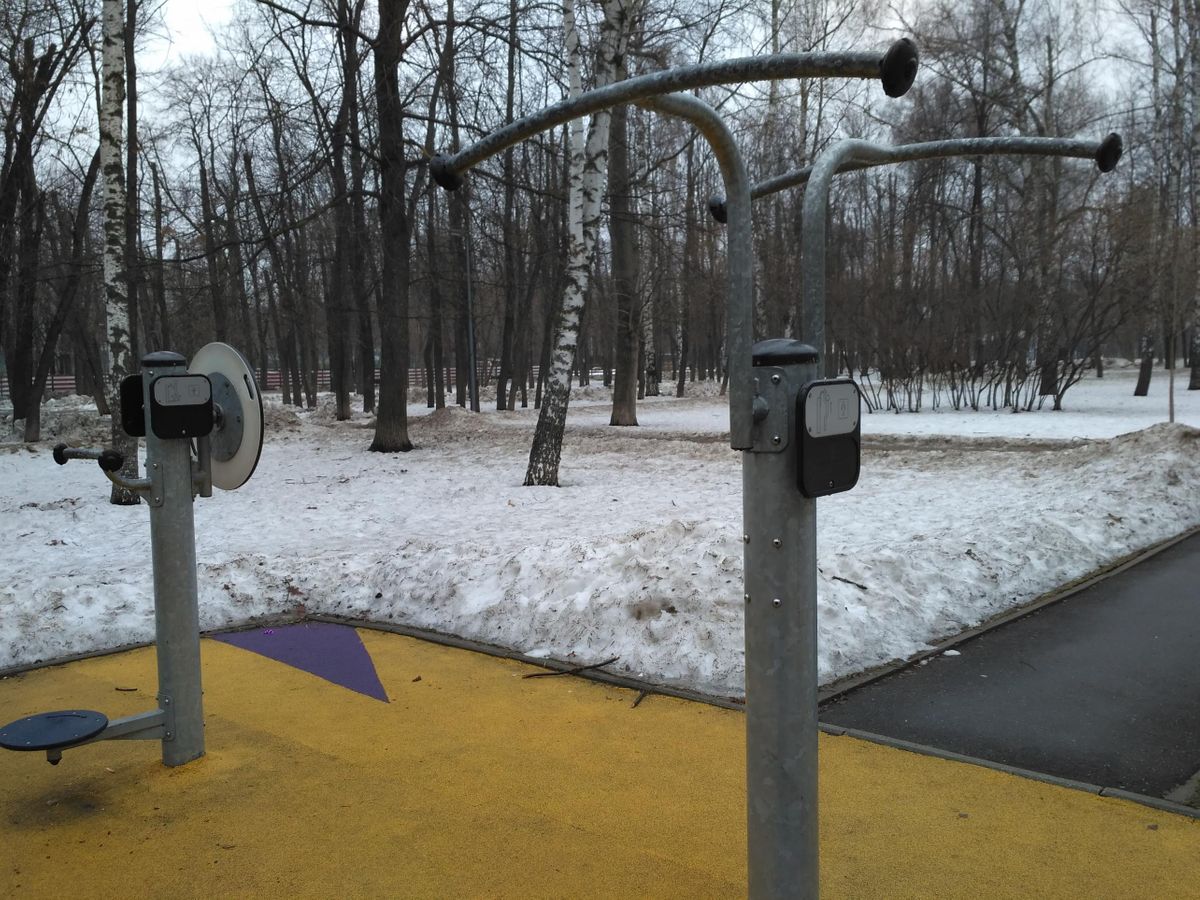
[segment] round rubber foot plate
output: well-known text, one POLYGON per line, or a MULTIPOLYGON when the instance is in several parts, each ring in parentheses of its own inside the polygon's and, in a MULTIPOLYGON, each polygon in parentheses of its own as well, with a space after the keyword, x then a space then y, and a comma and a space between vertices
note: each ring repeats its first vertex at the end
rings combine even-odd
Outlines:
POLYGON ((104 731, 108 724, 108 719, 103 713, 87 710, 66 710, 38 714, 15 721, 0 728, 0 747, 10 750, 25 751, 37 751, 67 748, 86 741, 104 731))

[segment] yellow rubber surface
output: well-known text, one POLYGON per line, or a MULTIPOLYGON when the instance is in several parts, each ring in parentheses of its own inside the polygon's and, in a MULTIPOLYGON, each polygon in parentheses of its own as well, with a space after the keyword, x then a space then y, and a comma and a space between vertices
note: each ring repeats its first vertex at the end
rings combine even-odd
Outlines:
MULTIPOLYGON (((183 768, 164 769, 155 742, 106 742, 67 751, 59 767, 48 766, 41 754, 0 752, 0 897, 735 897, 745 894, 743 715, 691 702, 652 697, 633 709, 634 693, 567 677, 523 679, 527 666, 366 629, 360 633, 392 702, 387 705, 236 647, 203 641, 208 756, 183 768)), ((1200 896, 1200 823, 1144 807, 844 738, 822 738, 822 895, 827 898, 1057 897, 1176 898, 1200 896)), ((115 717, 152 708, 155 689, 154 650, 138 650, 0 680, 0 724, 44 709, 95 708, 115 717)))

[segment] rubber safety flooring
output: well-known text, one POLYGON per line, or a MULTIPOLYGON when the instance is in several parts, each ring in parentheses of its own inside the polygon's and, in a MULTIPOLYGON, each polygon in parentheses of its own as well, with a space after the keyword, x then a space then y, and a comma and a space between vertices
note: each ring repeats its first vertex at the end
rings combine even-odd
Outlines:
MULTIPOLYGON (((636 704, 638 693, 569 677, 526 678, 542 669, 377 631, 310 624, 203 640, 207 755, 179 769, 162 768, 155 742, 111 741, 68 750, 57 768, 34 753, 0 753, 0 896, 17 898, 110 897, 738 897, 745 893, 744 718, 740 712, 653 695, 636 704)), ((1148 898, 1193 896, 1200 881, 1200 822, 1138 805, 852 739, 821 737, 821 886, 825 898, 1033 897, 1148 898)), ((57 708, 96 708, 114 717, 144 710, 155 702, 154 650, 144 649, 41 669, 0 680, 0 721, 57 708)))
POLYGON ((1052 605, 956 646, 961 655, 939 656, 853 691, 822 708, 821 721, 1094 785, 1158 797, 1170 795, 1200 772, 1200 546, 1197 534, 1132 567, 1052 605))

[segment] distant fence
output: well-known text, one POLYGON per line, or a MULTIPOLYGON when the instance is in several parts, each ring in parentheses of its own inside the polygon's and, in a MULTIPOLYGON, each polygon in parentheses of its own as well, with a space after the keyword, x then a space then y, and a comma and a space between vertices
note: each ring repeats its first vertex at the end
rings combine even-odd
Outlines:
MULTIPOLYGON (((63 396, 75 393, 75 375, 57 375, 48 378, 46 389, 46 396, 51 397, 63 396)), ((0 398, 9 398, 8 382, 7 377, 0 377, 0 398)))
MULTIPOLYGON (((75 375, 53 375, 47 382, 46 397, 59 397, 76 393, 75 375)), ((282 391, 282 374, 277 368, 256 375, 256 379, 266 391, 282 391)), ((409 384, 411 388, 424 390, 427 385, 427 373, 425 368, 410 368, 409 373, 409 384)), ((331 390, 330 371, 320 369, 317 374, 316 390, 327 391, 331 390)), ((455 369, 451 367, 444 370, 444 381, 447 389, 455 387, 457 382, 455 369)), ((481 373, 481 383, 493 380, 498 376, 498 366, 489 363, 487 373, 481 373)), ((9 398, 8 381, 6 377, 0 377, 0 398, 9 398)), ((375 383, 379 384, 379 370, 375 371, 375 383)), ((533 368, 531 375, 536 380, 537 369, 533 368)))

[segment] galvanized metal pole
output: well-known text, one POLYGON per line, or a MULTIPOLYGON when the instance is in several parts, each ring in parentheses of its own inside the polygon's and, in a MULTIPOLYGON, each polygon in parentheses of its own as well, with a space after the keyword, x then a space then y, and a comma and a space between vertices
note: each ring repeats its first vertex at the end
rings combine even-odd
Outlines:
POLYGON ((158 702, 165 715, 162 755, 163 765, 178 766, 202 756, 205 752, 202 699, 197 581, 193 504, 193 483, 190 441, 186 439, 161 439, 155 435, 151 418, 151 394, 156 378, 186 372, 186 361, 179 353, 155 352, 143 357, 144 408, 146 415, 146 473, 153 486, 145 495, 150 511, 159 687, 158 702))
POLYGON ((748 437, 743 455, 743 486, 748 894, 752 899, 819 896, 819 832, 817 786, 816 505, 797 490, 796 398, 801 387, 815 377, 816 350, 790 341, 769 341, 755 345, 752 355, 753 263, 751 203, 745 163, 729 130, 711 106, 689 95, 672 95, 639 101, 646 108, 685 118, 705 137, 718 161, 725 185, 728 216, 727 244, 731 423, 744 423, 748 437))
POLYGON ((707 139, 721 167, 728 198, 729 331, 731 446, 749 452, 743 456, 743 511, 745 527, 748 845, 749 893, 752 898, 785 897, 815 898, 819 891, 817 793, 815 504, 797 491, 796 393, 815 374, 815 352, 794 342, 770 342, 754 351, 755 371, 751 371, 753 267, 749 182, 736 142, 715 111, 698 99, 673 92, 706 85, 795 77, 879 77, 888 96, 903 96, 914 80, 918 64, 915 44, 902 38, 884 54, 793 54, 684 67, 620 82, 551 107, 496 132, 452 156, 431 159, 431 177, 445 189, 457 190, 467 169, 504 148, 541 131, 602 108, 631 102, 690 120, 707 139), (753 596, 761 593, 760 607, 753 607, 753 596))
POLYGON ((765 400, 766 414, 757 424, 755 447, 743 454, 744 557, 745 561, 745 659, 749 896, 753 898, 817 898, 819 891, 816 502, 801 495, 797 487, 798 449, 796 402, 799 389, 817 376, 817 350, 800 342, 776 340, 756 344, 753 361, 756 401, 765 400))
MULTIPOLYGON (((815 346, 787 341, 769 341, 754 346, 754 447, 743 456, 746 593, 746 675, 749 872, 751 897, 817 897, 819 890, 818 792, 816 502, 797 494, 798 444, 797 393, 803 385, 817 377, 818 348, 824 343, 825 214, 830 180, 835 172, 909 158, 976 153, 1044 152, 1057 155, 1094 157, 1102 171, 1111 170, 1120 154, 1120 139, 1113 135, 1100 144, 1049 139, 1004 139, 966 142, 952 141, 892 148, 855 141, 843 142, 828 151, 794 183, 809 182, 804 221, 803 336, 815 346)), ((714 215, 729 224, 729 241, 749 222, 742 210, 747 198, 728 189, 725 200, 713 203, 714 215)), ((773 178, 775 191, 789 185, 773 178)), ((753 197, 769 192, 756 185, 753 197)))

